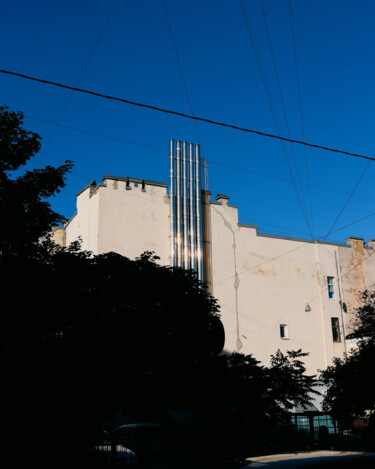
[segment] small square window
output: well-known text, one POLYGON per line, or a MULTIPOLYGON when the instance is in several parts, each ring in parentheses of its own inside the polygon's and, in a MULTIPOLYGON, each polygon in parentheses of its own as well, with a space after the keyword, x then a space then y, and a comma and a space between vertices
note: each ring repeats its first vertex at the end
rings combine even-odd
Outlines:
POLYGON ((334 299, 335 299, 334 279, 334 277, 329 276, 327 278, 328 294, 329 298, 334 299))
POLYGON ((138 187, 138 183, 136 182, 134 182, 134 187, 137 188, 138 187))
POLYGON ((280 337, 283 339, 288 339, 288 328, 286 324, 280 324, 280 337))
POLYGON ((333 341, 336 342, 341 342, 340 326, 339 322, 339 318, 336 318, 332 317, 331 320, 332 329, 333 341))

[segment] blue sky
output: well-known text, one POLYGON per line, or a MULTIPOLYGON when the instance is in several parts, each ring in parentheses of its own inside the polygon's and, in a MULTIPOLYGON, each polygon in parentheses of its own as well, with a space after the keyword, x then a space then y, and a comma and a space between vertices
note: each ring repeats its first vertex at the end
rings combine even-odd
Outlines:
MULTIPOLYGON (((340 229, 375 212, 375 162, 369 166, 349 202, 348 198, 368 165, 366 160, 309 148, 305 153, 302 145, 286 145, 284 154, 280 141, 198 122, 199 140, 192 120, 81 94, 58 88, 0 74, 0 104, 25 112, 25 128, 38 132, 43 138, 43 150, 34 161, 34 165, 59 164, 70 158, 76 164, 64 190, 51 201, 54 209, 69 218, 75 213, 76 192, 94 179, 99 182, 103 174, 144 178, 168 182, 168 150, 170 137, 202 144, 202 155, 209 161, 209 184, 213 200, 217 192, 229 194, 231 203, 238 205, 240 222, 259 225, 261 232, 311 238, 306 219, 315 238, 324 238, 342 211, 328 238, 343 243, 348 235, 375 239, 375 216, 340 229), (290 182, 297 179, 297 167, 301 184, 290 182)), ((114 2, 109 0, 67 0, 63 2, 14 0, 3 5, 0 20, 1 64, 0 68, 190 114, 190 110, 174 49, 162 0, 117 0, 113 14, 103 29, 114 2)), ((370 156, 374 155, 375 96, 374 92, 375 2, 371 0, 292 0, 292 5, 305 137, 306 141, 370 156)), ((165 0, 193 110, 195 115, 275 134, 276 128, 239 0, 165 0)), ((265 12, 291 136, 302 141, 302 132, 289 4, 289 0, 262 0, 265 12)), ((243 0, 264 72, 280 135, 288 136, 260 0, 243 0)))

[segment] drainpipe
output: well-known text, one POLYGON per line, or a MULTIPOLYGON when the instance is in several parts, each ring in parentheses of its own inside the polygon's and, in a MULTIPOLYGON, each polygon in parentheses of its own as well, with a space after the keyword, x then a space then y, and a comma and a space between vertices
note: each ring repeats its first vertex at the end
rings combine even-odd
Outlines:
POLYGON ((335 259, 337 276, 338 282, 337 281, 338 286, 339 296, 340 307, 342 324, 343 341, 344 345, 344 350, 346 354, 347 352, 346 335, 344 318, 343 309, 343 302, 341 284, 341 278, 339 270, 338 254, 336 249, 335 251, 335 259))

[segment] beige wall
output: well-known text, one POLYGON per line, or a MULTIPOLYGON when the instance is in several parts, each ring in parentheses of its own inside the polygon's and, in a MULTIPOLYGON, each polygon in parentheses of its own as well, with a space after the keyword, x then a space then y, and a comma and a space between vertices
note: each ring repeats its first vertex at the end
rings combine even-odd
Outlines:
POLYGON ((349 333, 353 331, 352 326, 353 319, 355 309, 361 304, 360 297, 360 293, 375 284, 375 254, 374 256, 375 241, 371 240, 365 246, 364 239, 351 237, 347 238, 347 242, 351 249, 338 248, 338 252, 342 290, 342 299, 346 306, 348 322, 346 332, 349 333))
POLYGON ((302 349, 310 354, 306 361, 309 371, 313 373, 330 365, 334 356, 340 356, 349 349, 344 337, 347 332, 349 316, 342 310, 341 289, 347 303, 351 304, 352 296, 348 292, 354 275, 359 276, 355 270, 349 271, 355 261, 362 260, 361 271, 365 280, 361 287, 375 282, 375 267, 373 258, 363 261, 365 255, 369 255, 372 250, 359 254, 348 245, 340 245, 259 234, 256 227, 238 224, 238 209, 224 202, 211 204, 213 284, 213 295, 218 299, 222 309, 222 318, 226 334, 225 351, 230 352, 237 351, 254 356, 265 364, 269 362, 270 355, 275 353, 278 348, 282 351, 302 349), (333 342, 331 318, 339 318, 341 342, 333 342), (328 298, 327 276, 334 278, 335 298, 328 298), (281 339, 280 334, 280 324, 287 325, 289 339, 281 339), (312 311, 304 311, 307 302, 312 311), (338 266, 341 258, 345 260, 344 265, 338 266), (342 288, 340 280, 345 283, 342 288))
MULTIPOLYGON (((375 282, 375 257, 365 258, 373 252, 372 245, 365 248, 354 242, 341 245, 260 234, 255 226, 239 224, 237 207, 228 204, 226 198, 219 202, 211 202, 209 207, 211 242, 212 293, 219 301, 226 336, 225 351, 250 354, 267 365, 271 354, 280 349, 284 351, 301 349, 311 354, 306 360, 309 373, 314 373, 332 363, 333 356, 342 356, 349 346, 344 339, 348 326, 349 313, 343 312, 342 303, 355 304, 356 292, 375 282), (342 342, 333 342, 331 317, 339 319, 342 342), (335 298, 328 298, 327 275, 334 278, 335 298), (288 325, 288 339, 281 339, 280 333, 280 324, 288 325), (312 311, 304 311, 307 302, 312 311)), ((170 210, 166 184, 147 182, 143 191, 139 180, 131 180, 127 191, 125 179, 108 176, 103 178, 103 184, 87 186, 77 197, 77 213, 65 228, 67 245, 81 236, 83 249, 88 249, 97 254, 113 251, 134 259, 146 250, 153 251, 161 258, 160 264, 170 265, 170 210)))

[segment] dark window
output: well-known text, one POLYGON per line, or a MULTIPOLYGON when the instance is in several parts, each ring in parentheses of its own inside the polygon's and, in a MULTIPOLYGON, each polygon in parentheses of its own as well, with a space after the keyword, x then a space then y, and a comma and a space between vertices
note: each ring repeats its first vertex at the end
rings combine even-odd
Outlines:
POLYGON ((281 324, 280 327, 280 337, 283 339, 288 339, 288 329, 286 324, 281 324))
POLYGON ((334 342, 341 342, 341 337, 340 330, 339 319, 337 318, 331 318, 332 331, 333 339, 334 342))
POLYGON ((329 298, 335 299, 334 281, 334 277, 329 277, 328 275, 327 279, 328 291, 329 298))

